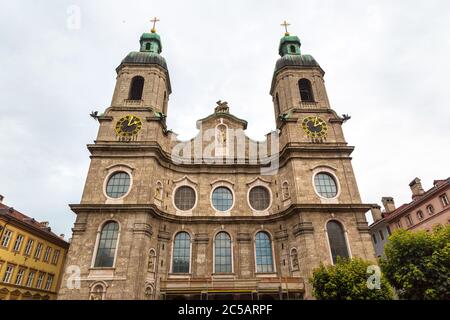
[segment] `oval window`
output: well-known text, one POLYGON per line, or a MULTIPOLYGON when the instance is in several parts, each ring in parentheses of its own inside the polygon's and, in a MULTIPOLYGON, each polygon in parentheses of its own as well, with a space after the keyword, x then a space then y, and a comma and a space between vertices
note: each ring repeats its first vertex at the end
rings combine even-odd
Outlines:
POLYGON ((188 186, 182 186, 177 189, 175 193, 175 206, 180 210, 185 211, 190 210, 194 207, 196 200, 196 195, 194 189, 188 186))
POLYGON ((213 191, 212 198, 212 203, 215 209, 219 211, 227 211, 232 208, 233 202, 233 195, 229 188, 223 187, 218 187, 213 191))
POLYGON ((317 193, 323 197, 328 198, 333 198, 337 196, 337 187, 335 179, 329 174, 327 173, 319 173, 315 176, 314 180, 315 186, 317 193))
POLYGON ((251 207, 255 210, 260 211, 268 209, 268 208, 270 204, 270 193, 268 189, 264 187, 260 186, 258 186, 251 189, 249 195, 249 199, 251 207))
POLYGON ((106 191, 107 196, 111 198, 120 198, 127 194, 129 190, 130 186, 130 176, 128 173, 124 172, 117 172, 113 174, 112 174, 109 179, 107 184, 106 191))

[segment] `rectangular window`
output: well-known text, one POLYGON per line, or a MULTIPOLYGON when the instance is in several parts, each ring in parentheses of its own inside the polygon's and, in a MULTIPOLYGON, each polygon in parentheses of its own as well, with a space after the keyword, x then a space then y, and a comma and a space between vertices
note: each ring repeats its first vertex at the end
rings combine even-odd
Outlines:
POLYGON ((408 214, 406 217, 407 222, 407 226, 411 226, 413 225, 413 221, 410 215, 408 214))
POLYGON ((24 237, 23 235, 18 234, 16 238, 16 240, 14 244, 13 251, 16 252, 20 252, 22 243, 23 243, 24 237))
POLYGON ((21 268, 18 272, 16 278, 15 284, 21 286, 22 284, 23 277, 25 272, 25 269, 21 268))
POLYGON ((30 270, 26 284, 27 287, 32 287, 33 285, 34 278, 35 274, 35 271, 30 270))
POLYGON ((1 245, 2 247, 7 248, 9 244, 10 240, 12 236, 12 232, 10 230, 6 229, 5 228, 4 233, 2 238, 1 245))
POLYGON ((401 221, 400 220, 396 222, 397 229, 398 227, 399 229, 402 228, 401 221))
POLYGON ((378 244, 377 243, 376 235, 374 234, 372 234, 372 237, 374 244, 378 244))
POLYGON ((50 290, 52 285, 53 279, 53 275, 48 274, 50 275, 47 276, 47 280, 45 286, 44 290, 45 289, 46 290, 50 290))
POLYGON ((5 272, 3 279, 4 284, 5 283, 9 283, 11 280, 14 269, 14 266, 10 265, 8 265, 5 272))
POLYGON ((42 287, 44 277, 44 273, 40 272, 37 279, 36 287, 37 289, 41 289, 42 287))
POLYGON ((444 194, 440 196, 441 201, 444 207, 448 206, 449 205, 449 201, 448 198, 446 194, 444 194))
POLYGON ((39 259, 41 254, 43 245, 42 243, 38 243, 35 253, 34 257, 35 259, 39 259))
POLYGON ((26 245, 24 254, 28 256, 30 255, 33 247, 34 241, 35 240, 29 239, 26 245))
POLYGON ((382 241, 384 240, 384 235, 382 230, 379 230, 379 234, 382 241))
POLYGON ((50 261, 49 260, 49 259, 52 249, 51 247, 47 247, 45 252, 43 261, 46 262, 50 261))
POLYGON ((60 254, 60 250, 55 250, 53 256, 52 260, 52 264, 55 264, 55 266, 58 262, 60 254))
POLYGON ((389 237, 391 234, 391 230, 389 226, 386 227, 389 237))

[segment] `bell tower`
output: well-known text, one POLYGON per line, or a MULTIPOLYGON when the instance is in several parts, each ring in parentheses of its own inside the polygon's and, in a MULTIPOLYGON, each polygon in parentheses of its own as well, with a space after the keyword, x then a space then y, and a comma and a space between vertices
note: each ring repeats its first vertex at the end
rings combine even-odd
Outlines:
POLYGON ((155 112, 167 115, 168 100, 171 93, 170 79, 166 60, 161 56, 162 48, 161 36, 156 33, 155 24, 158 20, 156 18, 151 22, 155 23, 150 33, 143 33, 140 39, 140 50, 137 52, 131 52, 124 58, 119 66, 116 70, 117 74, 116 84, 112 100, 111 107, 149 107, 155 112))
POLYGON ((296 108, 305 109, 329 108, 329 103, 324 83, 323 77, 325 73, 315 59, 310 55, 302 54, 301 49, 301 42, 299 38, 290 34, 287 30, 288 25, 285 21, 282 25, 287 29, 279 44, 279 55, 282 57, 277 60, 272 82, 270 93, 273 99, 275 118, 278 124, 281 116, 289 114, 291 110, 296 108))

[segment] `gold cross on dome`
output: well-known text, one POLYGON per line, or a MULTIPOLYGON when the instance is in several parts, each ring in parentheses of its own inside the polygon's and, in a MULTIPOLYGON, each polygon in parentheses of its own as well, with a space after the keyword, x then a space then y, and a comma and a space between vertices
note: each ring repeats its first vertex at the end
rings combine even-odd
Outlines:
POLYGON ((291 25, 292 24, 289 24, 286 20, 280 25, 285 27, 285 35, 288 36, 289 34, 287 27, 291 25))
POLYGON ((155 18, 154 18, 151 20, 149 21, 153 22, 153 26, 151 30, 152 33, 155 33, 156 31, 156 23, 160 21, 156 16, 155 18))

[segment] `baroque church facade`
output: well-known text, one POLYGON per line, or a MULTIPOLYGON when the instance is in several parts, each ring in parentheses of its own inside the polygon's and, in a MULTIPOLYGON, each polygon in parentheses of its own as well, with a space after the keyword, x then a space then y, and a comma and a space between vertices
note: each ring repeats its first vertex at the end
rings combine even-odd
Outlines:
POLYGON ((99 122, 99 132, 94 144, 88 145, 91 161, 81 202, 70 206, 77 215, 65 270, 58 299, 312 299, 312 288, 309 282, 312 272, 320 263, 333 264, 338 257, 358 257, 374 261, 374 251, 365 216, 371 205, 362 203, 351 163, 352 148, 345 140, 341 126, 346 121, 331 109, 324 82, 324 71, 312 56, 302 54, 300 39, 286 32, 279 44, 280 57, 276 64, 270 91, 273 101, 277 131, 267 134, 266 141, 256 142, 244 135, 247 122, 232 115, 226 102, 219 101, 213 113, 197 122, 198 136, 188 141, 179 141, 166 125, 171 84, 166 62, 162 55, 161 37, 153 30, 140 38, 140 50, 127 55, 117 69, 117 81, 111 104, 104 113, 96 117, 99 122))

